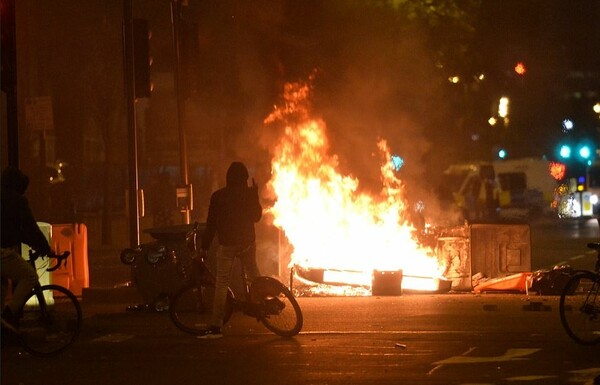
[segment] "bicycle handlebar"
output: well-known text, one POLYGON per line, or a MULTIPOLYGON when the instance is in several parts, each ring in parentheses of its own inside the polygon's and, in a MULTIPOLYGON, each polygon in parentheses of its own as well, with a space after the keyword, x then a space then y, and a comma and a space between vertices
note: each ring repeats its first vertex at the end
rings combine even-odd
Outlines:
POLYGON ((51 254, 44 255, 38 252, 31 250, 29 252, 30 259, 28 260, 33 264, 38 258, 42 258, 46 257, 51 258, 55 258, 57 261, 55 265, 50 267, 45 270, 51 272, 57 270, 62 264, 66 267, 67 263, 67 259, 71 253, 69 251, 65 251, 61 254, 49 253, 51 254))

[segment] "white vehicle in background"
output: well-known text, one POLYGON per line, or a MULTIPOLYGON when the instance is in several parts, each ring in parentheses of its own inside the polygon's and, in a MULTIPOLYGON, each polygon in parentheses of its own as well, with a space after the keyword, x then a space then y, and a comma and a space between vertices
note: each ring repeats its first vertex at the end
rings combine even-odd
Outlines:
POLYGON ((594 161, 588 168, 586 174, 587 191, 589 192, 589 197, 592 208, 592 215, 598 215, 600 211, 600 161, 594 161))
POLYGON ((478 216, 478 207, 485 205, 485 196, 482 192, 483 181, 487 179, 492 180, 495 186, 494 197, 497 215, 502 218, 522 218, 552 212, 552 204, 554 200, 558 183, 551 173, 552 162, 543 159, 527 158, 509 160, 502 160, 490 162, 479 162, 451 165, 445 170, 442 190, 447 198, 452 198, 453 203, 464 213, 465 219, 470 220, 486 219, 478 216))

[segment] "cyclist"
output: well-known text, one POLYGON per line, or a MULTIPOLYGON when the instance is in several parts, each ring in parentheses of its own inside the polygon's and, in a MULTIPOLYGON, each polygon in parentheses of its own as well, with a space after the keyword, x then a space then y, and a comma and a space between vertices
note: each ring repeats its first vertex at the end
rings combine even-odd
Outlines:
POLYGON ((217 252, 217 263, 216 286, 213 310, 212 325, 201 338, 222 338, 222 328, 227 291, 230 284, 234 259, 243 250, 242 261, 249 280, 259 276, 256 260, 255 235, 254 224, 262 218, 262 207, 259 201, 257 184, 252 178, 252 185, 248 186, 249 173, 245 165, 240 162, 232 162, 228 169, 226 176, 226 186, 214 192, 211 196, 207 218, 207 225, 202 237, 201 250, 205 256, 216 234, 218 236, 219 246, 217 252))
POLYGON ((29 294, 38 281, 38 274, 20 254, 21 243, 25 243, 42 255, 54 255, 46 238, 38 226, 29 206, 28 201, 24 194, 29 184, 29 178, 16 167, 9 166, 1 174, 1 204, 0 208, 1 220, 1 256, 2 302, 4 303, 8 279, 10 279, 13 288, 11 297, 3 309, 1 317, 2 326, 15 331, 18 321, 18 313, 23 306, 29 294))

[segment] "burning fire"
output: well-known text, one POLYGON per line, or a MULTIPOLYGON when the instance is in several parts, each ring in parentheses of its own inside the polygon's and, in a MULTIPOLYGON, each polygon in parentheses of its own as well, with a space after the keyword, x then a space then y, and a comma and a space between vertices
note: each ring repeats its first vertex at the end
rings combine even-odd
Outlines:
MULTIPOLYGON (((269 185, 277 199, 269 211, 273 216, 274 224, 284 232, 293 249, 290 265, 308 269, 324 269, 324 281, 371 286, 373 270, 386 271, 404 270, 403 288, 410 288, 411 280, 406 276, 421 277, 441 277, 444 270, 432 249, 422 246, 414 237, 415 229, 408 221, 403 182, 396 176, 389 147, 385 140, 380 140, 377 144, 381 164, 380 168, 382 188, 379 194, 370 195, 358 191, 359 181, 351 176, 341 174, 338 170, 338 157, 331 154, 326 132, 326 125, 323 120, 311 118, 309 102, 310 88, 308 84, 296 83, 285 85, 282 106, 276 106, 274 110, 265 120, 266 125, 277 124, 283 131, 273 151, 272 175, 269 185)), ((422 289, 422 280, 414 279, 414 283, 421 286, 412 289, 422 289)))

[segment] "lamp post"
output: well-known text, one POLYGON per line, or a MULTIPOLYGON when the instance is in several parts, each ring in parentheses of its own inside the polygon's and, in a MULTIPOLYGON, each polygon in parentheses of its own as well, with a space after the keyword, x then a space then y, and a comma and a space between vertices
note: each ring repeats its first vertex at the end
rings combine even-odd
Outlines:
POLYGON ((133 14, 133 7, 132 0, 124 0, 123 29, 124 62, 125 84, 125 89, 127 109, 129 167, 128 205, 129 211, 129 229, 130 243, 131 247, 138 247, 140 238, 139 233, 139 208, 138 193, 139 189, 138 170, 137 132, 135 112, 135 80, 134 57, 133 14))
POLYGON ((183 215, 184 223, 190 224, 190 212, 192 208, 192 187, 189 183, 188 167, 187 160, 187 142, 184 122, 185 112, 185 102, 182 97, 180 83, 180 49, 179 38, 180 26, 179 26, 181 11, 181 0, 171 0, 171 17, 174 53, 174 87, 176 96, 177 116, 177 123, 179 136, 181 185, 177 188, 177 198, 178 206, 183 215))

